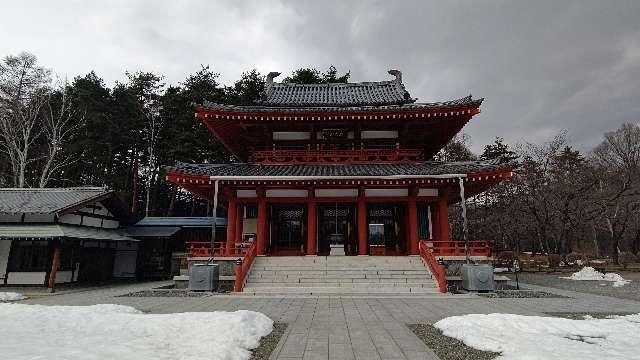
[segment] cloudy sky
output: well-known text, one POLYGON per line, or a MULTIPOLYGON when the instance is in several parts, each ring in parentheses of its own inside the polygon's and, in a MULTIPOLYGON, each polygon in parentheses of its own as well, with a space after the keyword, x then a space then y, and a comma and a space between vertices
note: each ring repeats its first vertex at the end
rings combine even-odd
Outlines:
POLYGON ((405 83, 412 96, 426 102, 457 98, 471 94, 486 98, 482 112, 465 129, 476 152, 498 135, 513 143, 522 141, 543 142, 565 128, 571 142, 585 151, 600 141, 603 133, 624 123, 640 121, 640 1, 446 1, 257 1, 253 2, 196 0, 190 1, 104 1, 23 1, 3 2, 0 6, 0 56, 30 51, 39 57, 40 63, 69 78, 94 70, 110 84, 123 79, 125 71, 145 70, 163 74, 169 83, 177 83, 206 63, 221 74, 221 82, 231 84, 245 70, 256 68, 263 73, 278 71, 288 74, 294 68, 311 66, 323 69, 334 63, 340 70, 350 70, 354 81, 374 81, 391 78, 385 72, 391 68, 402 69, 405 83))

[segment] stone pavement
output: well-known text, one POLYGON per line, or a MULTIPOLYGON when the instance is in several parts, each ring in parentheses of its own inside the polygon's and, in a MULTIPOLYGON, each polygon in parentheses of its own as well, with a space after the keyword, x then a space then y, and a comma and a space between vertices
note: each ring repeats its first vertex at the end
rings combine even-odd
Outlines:
POLYGON ((433 323, 445 317, 473 313, 491 313, 496 312, 532 315, 542 315, 547 312, 640 312, 640 301, 626 300, 529 285, 528 288, 552 292, 571 297, 570 298, 492 299, 469 295, 389 296, 340 296, 270 296, 216 295, 186 298, 172 297, 114 297, 129 292, 165 285, 161 282, 119 286, 31 299, 22 303, 54 305, 87 305, 99 303, 114 303, 133 306, 145 312, 160 313, 203 311, 230 311, 245 309, 262 312, 275 321, 289 324, 286 332, 272 355, 273 359, 437 359, 434 353, 405 326, 409 323, 433 323))

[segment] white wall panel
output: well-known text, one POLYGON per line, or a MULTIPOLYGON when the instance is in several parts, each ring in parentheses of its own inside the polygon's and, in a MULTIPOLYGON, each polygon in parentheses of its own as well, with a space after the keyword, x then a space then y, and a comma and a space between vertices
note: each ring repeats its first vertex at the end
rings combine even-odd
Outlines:
POLYGON ((22 214, 3 214, 1 215, 0 216, 0 223, 14 223, 21 222, 22 216, 22 214))
POLYGON ((35 223, 44 222, 53 222, 54 220, 54 215, 52 214, 25 214, 24 222, 31 222, 35 223))
POLYGON ((44 285, 45 278, 46 276, 46 272, 9 272, 7 282, 7 284, 12 285, 44 285))
POLYGON ((77 225, 81 224, 82 217, 81 215, 71 214, 65 214, 59 218, 59 222, 65 224, 72 224, 77 225))
POLYGON ((365 192, 365 196, 368 197, 404 197, 408 196, 408 189, 366 189, 365 192))

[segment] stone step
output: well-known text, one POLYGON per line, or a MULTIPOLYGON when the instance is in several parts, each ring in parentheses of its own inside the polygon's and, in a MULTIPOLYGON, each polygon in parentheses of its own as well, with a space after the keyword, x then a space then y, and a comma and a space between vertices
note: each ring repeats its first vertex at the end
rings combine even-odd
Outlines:
POLYGON ((370 288, 366 287, 362 288, 326 287, 254 287, 248 286, 244 288, 243 294, 267 295, 286 294, 311 295, 316 295, 321 294, 326 295, 335 294, 339 295, 362 294, 372 295, 375 294, 438 294, 437 288, 411 287, 404 288, 402 287, 386 287, 370 288))
POLYGON ((437 286, 430 272, 424 265, 420 257, 408 257, 403 257, 257 257, 247 277, 244 293, 265 294, 297 294, 301 295, 320 294, 360 295, 375 294, 393 295, 398 294, 438 294, 437 286))
POLYGON ((319 282, 328 283, 366 283, 370 284, 387 283, 424 284, 428 283, 433 285, 434 280, 430 278, 383 278, 379 279, 373 278, 372 279, 366 278, 347 278, 343 279, 339 278, 269 278, 251 277, 246 279, 248 283, 298 283, 302 284, 319 282))
POLYGON ((342 283, 320 282, 311 282, 302 284, 303 286, 299 283, 288 283, 280 282, 276 283, 264 282, 265 283, 257 282, 247 284, 247 287, 255 288, 276 287, 291 287, 302 288, 325 287, 355 288, 367 288, 373 290, 380 288, 386 288, 390 287, 401 288, 434 288, 434 283, 421 284, 401 283, 379 283, 375 284, 367 283, 342 283))
POLYGON ((275 275, 280 274, 312 274, 334 276, 340 276, 359 275, 363 274, 370 275, 387 275, 391 276, 396 275, 416 275, 423 274, 428 271, 425 269, 416 270, 418 269, 392 270, 350 270, 335 270, 331 269, 325 270, 312 270, 300 268, 296 269, 280 270, 267 270, 255 269, 251 268, 250 273, 254 273, 271 274, 275 275))

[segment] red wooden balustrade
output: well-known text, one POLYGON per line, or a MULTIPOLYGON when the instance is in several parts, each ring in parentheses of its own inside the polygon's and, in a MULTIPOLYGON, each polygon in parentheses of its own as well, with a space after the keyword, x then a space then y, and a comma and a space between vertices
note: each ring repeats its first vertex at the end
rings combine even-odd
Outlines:
POLYGON ((229 257, 244 256, 253 243, 251 242, 236 242, 234 247, 228 253, 226 246, 226 242, 214 242, 212 247, 212 242, 187 242, 186 246, 188 257, 229 257))
POLYGON ((439 291, 442 293, 447 293, 447 284, 444 266, 438 263, 433 254, 431 250, 425 241, 421 240, 419 243, 419 251, 420 255, 425 263, 429 268, 431 272, 435 278, 438 284, 439 291))
POLYGON ((345 161, 366 163, 372 161, 395 162, 414 162, 422 159, 422 151, 419 149, 359 149, 357 150, 253 150, 251 157, 251 162, 270 163, 294 163, 317 162, 340 162, 345 161))
POLYGON ((235 270, 235 275, 234 292, 242 292, 245 284, 245 279, 257 254, 257 246, 256 242, 251 242, 249 247, 247 248, 243 258, 236 263, 235 270))
MULTIPOLYGON (((447 241, 431 240, 423 240, 435 256, 465 256, 465 242, 461 240, 451 240, 447 241)), ((490 256, 490 251, 489 242, 485 240, 469 240, 469 250, 470 256, 490 256)))

